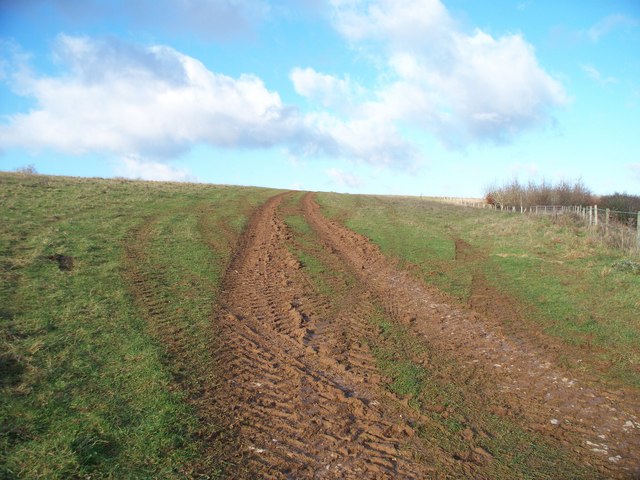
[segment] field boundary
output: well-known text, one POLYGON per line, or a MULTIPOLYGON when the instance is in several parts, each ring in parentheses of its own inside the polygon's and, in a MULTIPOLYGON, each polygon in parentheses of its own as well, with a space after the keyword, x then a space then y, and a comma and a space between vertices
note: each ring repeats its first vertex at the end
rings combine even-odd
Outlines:
POLYGON ((571 215, 580 220, 593 236, 597 237, 610 246, 634 253, 640 253, 640 212, 622 211, 612 210, 608 208, 600 208, 596 205, 534 205, 530 206, 518 205, 490 204, 481 199, 473 198, 445 197, 427 198, 437 202, 504 213, 519 213, 523 215, 550 216, 557 217, 561 215, 571 215))

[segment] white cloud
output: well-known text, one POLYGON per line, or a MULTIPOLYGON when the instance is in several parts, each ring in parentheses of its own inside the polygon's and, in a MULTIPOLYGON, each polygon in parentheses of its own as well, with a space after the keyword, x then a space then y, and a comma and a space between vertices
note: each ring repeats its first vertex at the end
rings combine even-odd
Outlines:
POLYGON ((317 72, 312 68, 301 68, 295 67, 290 74, 290 78, 294 86, 295 92, 302 96, 320 101, 325 106, 330 106, 339 107, 345 103, 350 103, 352 98, 361 87, 354 84, 348 77, 341 79, 334 76, 317 72))
POLYGON ((388 80, 376 89, 377 111, 396 121, 407 121, 435 134, 448 145, 461 145, 481 139, 507 140, 523 130, 542 124, 549 120, 551 111, 568 100, 560 82, 545 71, 539 64, 533 47, 519 34, 509 34, 497 38, 478 29, 469 34, 460 29, 440 0, 332 0, 335 26, 346 38, 360 46, 382 46, 389 69, 381 72, 380 77, 388 80))
POLYGON ((634 27, 639 24, 638 20, 622 14, 612 14, 600 20, 590 28, 587 32, 588 37, 594 42, 598 42, 602 37, 619 28, 630 27, 634 27))
POLYGON ((84 37, 59 36, 55 53, 61 64, 68 67, 70 73, 56 77, 23 76, 15 80, 18 84, 16 89, 34 98, 38 106, 30 112, 10 115, 8 124, 0 125, 0 140, 6 147, 18 145, 33 149, 50 148, 73 154, 97 151, 124 154, 136 153, 161 157, 175 155, 197 142, 220 146, 269 146, 297 135, 300 122, 296 111, 283 105, 278 94, 267 89, 259 78, 251 75, 244 75, 236 79, 209 71, 202 63, 165 46, 137 47, 115 41, 97 41, 84 37))
POLYGON ((296 156, 330 155, 372 163, 389 165, 406 164, 408 158, 415 155, 409 144, 399 136, 394 127, 380 118, 358 118, 344 120, 328 113, 302 115, 297 108, 284 104, 277 92, 267 89, 261 79, 251 74, 234 78, 208 70, 201 62, 166 46, 141 47, 112 39, 106 40, 60 35, 56 41, 54 56, 64 73, 54 76, 38 76, 23 66, 14 68, 8 77, 14 92, 34 99, 35 107, 28 112, 8 115, 0 125, 0 142, 5 148, 23 147, 36 151, 48 148, 70 154, 100 153, 121 156, 136 155, 146 159, 162 160, 175 157, 197 144, 234 148, 284 148, 296 156))
POLYGON ((445 6, 438 0, 331 0, 334 10, 334 21, 337 28, 348 40, 359 41, 372 39, 392 42, 396 46, 407 48, 422 44, 429 38, 440 35, 452 28, 452 21, 445 6))
POLYGON ((360 176, 350 173, 346 172, 338 168, 331 168, 326 171, 327 175, 337 184, 342 187, 355 188, 359 188, 363 186, 363 182, 360 176))
POLYGON ((121 159, 116 164, 114 170, 116 175, 128 178, 162 181, 195 182, 196 178, 187 169, 174 167, 165 163, 146 160, 133 155, 121 159))
POLYGON ((340 157, 351 157, 376 165, 410 167, 422 162, 422 156, 417 148, 401 136, 394 122, 398 116, 378 101, 364 101, 365 89, 351 81, 348 77, 344 79, 318 72, 311 68, 294 68, 290 76, 295 89, 298 94, 305 97, 318 100, 323 106, 335 110, 338 114, 325 110, 308 114, 304 121, 322 138, 331 139, 329 143, 324 143, 325 152, 340 157))
POLYGON ((382 166, 399 166, 403 168, 410 168, 421 162, 422 157, 417 148, 399 134, 393 124, 384 117, 374 112, 368 116, 363 113, 359 113, 349 119, 344 120, 326 113, 310 114, 307 118, 322 137, 332 139, 333 148, 329 145, 324 145, 328 153, 335 156, 358 159, 367 163, 382 166))
POLYGON ((587 76, 596 82, 602 85, 617 83, 617 78, 610 76, 606 77, 601 74, 594 66, 590 65, 580 65, 580 67, 587 76))

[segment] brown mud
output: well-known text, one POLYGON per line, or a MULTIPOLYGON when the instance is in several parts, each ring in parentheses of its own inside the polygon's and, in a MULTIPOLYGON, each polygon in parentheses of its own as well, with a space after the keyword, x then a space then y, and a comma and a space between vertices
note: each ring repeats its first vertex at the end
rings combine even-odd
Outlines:
POLYGON ((358 299, 367 292, 357 290, 351 291, 336 315, 324 315, 333 309, 328 300, 314 295, 309 281, 301 270, 301 264, 286 246, 292 242, 291 233, 277 212, 283 197, 277 195, 256 212, 247 228, 223 283, 218 324, 221 328, 222 347, 218 354, 226 368, 227 387, 220 391, 220 401, 232 409, 229 413, 243 443, 234 463, 245 466, 247 478, 434 478, 434 474, 416 460, 417 448, 412 442, 414 433, 407 419, 386 407, 381 398, 373 360, 365 345, 356 341, 368 327, 365 321, 367 305, 358 299))

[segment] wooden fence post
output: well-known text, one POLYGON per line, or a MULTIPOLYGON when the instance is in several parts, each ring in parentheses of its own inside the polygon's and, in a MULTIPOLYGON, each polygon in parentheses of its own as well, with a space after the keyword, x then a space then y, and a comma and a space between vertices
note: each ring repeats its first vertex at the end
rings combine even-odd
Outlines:
POLYGON ((637 248, 640 249, 640 211, 638 211, 637 214, 637 221, 636 225, 637 235, 637 248))
POLYGON ((598 224, 598 208, 596 204, 594 207, 594 224, 597 228, 598 224))
POLYGON ((605 231, 608 232, 610 215, 610 210, 608 207, 605 211, 605 231))

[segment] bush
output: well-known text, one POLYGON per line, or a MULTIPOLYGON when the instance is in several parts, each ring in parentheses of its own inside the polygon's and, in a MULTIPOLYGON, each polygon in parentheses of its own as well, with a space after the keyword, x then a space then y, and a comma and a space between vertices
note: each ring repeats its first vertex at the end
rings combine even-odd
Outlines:
POLYGON ((16 172, 19 173, 26 175, 37 175, 38 173, 34 165, 30 164, 16 169, 16 172))
POLYGON ((624 212, 635 212, 640 211, 640 196, 619 193, 615 193, 612 195, 601 196, 598 200, 598 206, 602 208, 609 208, 610 210, 624 212))
POLYGON ((573 182, 561 181, 556 184, 550 183, 545 180, 538 184, 531 182, 525 185, 515 179, 506 185, 497 187, 493 186, 486 189, 485 196, 487 203, 502 206, 518 206, 529 207, 537 205, 561 205, 568 206, 593 204, 594 197, 590 190, 580 181, 573 182))

